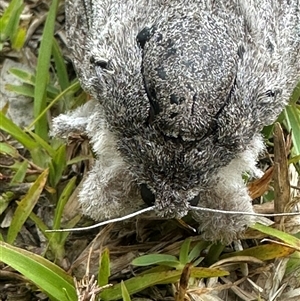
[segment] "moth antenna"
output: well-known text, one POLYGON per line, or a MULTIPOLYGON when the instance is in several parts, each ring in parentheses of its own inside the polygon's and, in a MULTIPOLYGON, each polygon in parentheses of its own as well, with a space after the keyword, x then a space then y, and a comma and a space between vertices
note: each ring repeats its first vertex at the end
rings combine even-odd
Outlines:
MULTIPOLYGON (((74 228, 45 230, 45 232, 49 233, 60 232, 75 232, 89 230, 97 228, 111 223, 123 221, 139 215, 147 212, 155 210, 155 206, 151 206, 135 212, 124 216, 122 217, 112 219, 95 224, 91 226, 86 227, 74 228)), ((300 215, 300 212, 285 213, 263 214, 251 212, 236 211, 224 210, 215 209, 202 207, 190 206, 189 209, 191 210, 211 212, 215 213, 230 214, 234 215, 237 214, 248 215, 260 217, 268 217, 289 216, 295 216, 300 215)))
POLYGON ((289 216, 295 216, 300 215, 300 212, 284 213, 276 213, 266 214, 251 212, 237 211, 223 210, 208 208, 203 207, 189 206, 190 211, 191 210, 200 211, 204 211, 209 212, 226 214, 230 215, 230 214, 234 215, 238 214, 243 215, 248 215, 260 217, 270 217, 289 216))
POLYGON ((73 232, 89 230, 97 228, 111 223, 123 221, 139 215, 147 212, 152 211, 155 209, 155 206, 151 206, 135 212, 124 216, 122 217, 112 219, 95 224, 91 226, 76 228, 62 229, 58 229, 46 230, 44 231, 48 233, 59 232, 73 232))

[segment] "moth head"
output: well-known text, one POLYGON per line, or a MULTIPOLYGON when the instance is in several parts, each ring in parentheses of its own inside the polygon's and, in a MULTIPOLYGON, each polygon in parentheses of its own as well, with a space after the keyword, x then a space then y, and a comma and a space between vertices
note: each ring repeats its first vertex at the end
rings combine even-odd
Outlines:
POLYGON ((199 194, 191 194, 191 192, 183 191, 177 191, 165 184, 157 185, 155 189, 144 183, 140 185, 141 197, 147 206, 154 206, 155 209, 158 216, 166 217, 171 218, 181 218, 188 214, 189 209, 190 211, 190 206, 197 206, 199 201, 199 194))

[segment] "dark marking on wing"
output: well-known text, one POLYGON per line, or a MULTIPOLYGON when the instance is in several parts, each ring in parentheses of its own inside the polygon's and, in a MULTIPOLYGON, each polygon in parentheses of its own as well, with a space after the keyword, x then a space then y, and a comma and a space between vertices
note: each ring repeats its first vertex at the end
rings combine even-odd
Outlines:
POLYGON ((154 205, 155 201, 155 196, 152 191, 148 188, 146 184, 141 184, 140 186, 141 192, 141 196, 144 202, 149 206, 150 206, 154 205))

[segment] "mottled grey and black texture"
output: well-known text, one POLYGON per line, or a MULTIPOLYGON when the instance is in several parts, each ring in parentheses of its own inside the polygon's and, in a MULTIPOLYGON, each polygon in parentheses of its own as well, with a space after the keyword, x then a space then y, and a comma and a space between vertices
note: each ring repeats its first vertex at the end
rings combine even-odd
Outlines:
MULTIPOLYGON (((125 215, 143 207, 144 203, 140 196, 140 185, 145 184, 155 197, 156 214, 169 218, 185 216, 189 210, 189 201, 200 195, 198 206, 227 210, 252 211, 250 200, 241 176, 243 172, 260 175, 255 165, 258 154, 264 149, 260 133, 263 126, 273 122, 287 103, 288 99, 300 76, 300 16, 298 0, 282 1, 256 1, 134 0, 129 1, 109 0, 66 0, 66 25, 71 56, 82 87, 93 96, 94 101, 76 111, 57 117, 54 121, 54 134, 61 135, 75 129, 83 129, 89 135, 97 156, 96 164, 86 179, 80 196, 83 212, 98 220, 104 220, 125 215)), ((193 214, 206 238, 213 240, 220 239, 228 243, 254 220, 244 215, 235 216, 196 211, 193 214)))

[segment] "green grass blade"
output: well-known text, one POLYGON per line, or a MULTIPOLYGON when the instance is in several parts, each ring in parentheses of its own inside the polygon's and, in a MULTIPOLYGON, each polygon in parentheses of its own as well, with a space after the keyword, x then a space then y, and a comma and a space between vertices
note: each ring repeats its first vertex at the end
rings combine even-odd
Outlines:
POLYGON ((291 104, 296 104, 296 103, 300 98, 300 81, 295 88, 291 96, 290 101, 291 104))
MULTIPOLYGON (((69 198, 74 190, 76 183, 77 178, 75 177, 74 177, 70 180, 69 180, 66 186, 61 194, 58 202, 56 207, 54 219, 53 224, 53 229, 59 229, 61 224, 61 220, 64 208, 69 199, 69 198)), ((53 235, 58 234, 60 235, 62 233, 54 233, 55 234, 53 235)))
POLYGON ((121 282, 121 287, 122 297, 123 301, 131 301, 131 299, 125 284, 124 283, 123 279, 121 282))
POLYGON ((67 160, 67 164, 68 166, 74 164, 87 160, 91 160, 93 158, 92 155, 80 155, 76 157, 75 157, 68 161, 67 160))
POLYGON ((6 84, 5 87, 6 90, 13 92, 17 94, 22 95, 24 96, 33 98, 34 96, 34 88, 32 86, 26 85, 18 85, 6 84))
MULTIPOLYGON (((55 23, 56 13, 59 2, 59 0, 53 0, 51 4, 44 28, 40 47, 39 52, 36 75, 36 80, 34 94, 34 115, 36 119, 40 114, 46 107, 46 92, 49 75, 49 71, 50 61, 52 49, 53 38, 55 23)), ((45 114, 36 124, 35 130, 37 135, 39 135, 43 140, 48 141, 48 136, 47 119, 45 114)))
POLYGON ((18 150, 14 147, 9 144, 10 143, 0 142, 0 153, 3 154, 11 156, 13 158, 18 158, 19 156, 18 150))
POLYGON ((7 238, 7 242, 11 244, 13 243, 22 226, 29 216, 39 198, 41 193, 43 190, 47 180, 48 174, 48 170, 45 170, 37 179, 31 187, 23 199, 18 203, 18 207, 14 213, 11 224, 8 231, 7 238))
MULTIPOLYGON (((78 214, 75 216, 65 224, 65 228, 72 228, 80 221, 82 216, 81 214, 78 214)), ((62 240, 66 240, 66 238, 69 234, 69 232, 65 232, 61 233, 62 235, 61 241, 62 240)))
POLYGON ((48 295, 52 300, 59 301, 78 301, 72 277, 56 265, 40 256, 20 248, 15 247, 0 241, 0 247, 1 261, 18 271, 32 282, 48 295), (66 297, 70 295, 70 298, 66 297))
MULTIPOLYGON (((202 250, 203 250, 209 246, 210 244, 210 242, 204 241, 199 241, 192 249, 189 254, 188 257, 188 262, 193 262, 196 258, 200 256, 202 250)), ((196 266, 195 262, 194 265, 196 266)))
POLYGON ((6 26, 6 35, 10 38, 11 42, 12 44, 14 39, 14 38, 17 34, 20 20, 20 16, 25 6, 24 7, 23 1, 21 1, 17 0, 13 5, 13 10, 11 14, 8 22, 6 26))
POLYGON ((219 260, 219 258, 225 247, 222 243, 218 242, 213 244, 212 244, 208 251, 207 255, 205 257, 205 263, 209 266, 213 264, 219 260))
POLYGON ((55 156, 55 151, 50 144, 49 144, 45 141, 39 136, 35 133, 31 131, 28 131, 28 135, 29 133, 35 141, 44 151, 45 153, 46 151, 51 158, 55 156))
MULTIPOLYGON (((124 282, 130 295, 138 292, 146 288, 159 284, 163 284, 174 283, 179 281, 182 271, 178 270, 172 270, 170 271, 165 271, 147 274, 146 274, 129 279, 124 282)), ((194 268, 194 266, 191 270, 191 277, 196 278, 201 278, 218 277, 230 274, 226 271, 218 269, 208 268, 194 268)), ((106 301, 111 300, 117 300, 122 298, 121 284, 117 284, 112 287, 104 290, 100 295, 102 300, 106 301)))
POLYGON ((9 68, 9 73, 10 73, 16 77, 24 83, 34 86, 36 81, 36 77, 32 73, 25 70, 20 69, 16 68, 11 68, 10 70, 9 68))
MULTIPOLYGON (((12 68, 8 71, 16 77, 24 84, 27 84, 33 87, 32 88, 33 90, 36 83, 36 77, 32 73, 25 70, 20 69, 16 68, 12 68)), ((47 87, 46 92, 47 90, 47 97, 52 99, 56 97, 60 93, 60 89, 59 89, 52 85, 50 83, 47 87)))
POLYGON ((221 256, 220 255, 220 259, 224 259, 233 257, 238 256, 247 256, 254 257, 262 261, 266 261, 273 260, 279 258, 285 258, 289 256, 295 252, 295 251, 292 247, 284 246, 279 244, 271 243, 272 244, 267 244, 261 245, 254 247, 248 248, 241 251, 234 252, 230 253, 226 253, 221 256))
POLYGON ((8 7, 5 11, 3 15, 0 20, 0 38, 1 42, 5 40, 6 38, 10 37, 11 39, 13 35, 14 35, 19 23, 20 15, 24 7, 23 0, 12 0, 8 7))
POLYGON ((281 240, 285 243, 295 248, 298 248, 299 252, 300 250, 300 240, 296 237, 290 234, 284 232, 277 229, 272 228, 258 223, 255 224, 250 227, 270 236, 275 237, 281 240))
POLYGON ((28 167, 28 161, 24 160, 20 165, 20 167, 16 172, 13 177, 10 183, 12 185, 16 184, 23 183, 26 176, 27 171, 28 167))
POLYGON ((18 50, 22 49, 26 40, 26 35, 27 31, 26 30, 24 27, 19 27, 16 33, 12 38, 12 48, 18 50))
POLYGON ((0 125, 0 129, 8 133, 15 139, 19 142, 27 149, 30 151, 34 150, 33 149, 38 147, 38 144, 33 140, 25 133, 15 124, 1 112, 0 113, 0 121, 1 119, 0 125))
MULTIPOLYGON (((59 229, 61 225, 61 221, 64 208, 67 202, 75 187, 76 183, 76 177, 74 177, 70 180, 69 180, 66 186, 61 194, 58 202, 56 208, 54 216, 53 225, 53 229, 59 229)), ((50 247, 52 251, 55 255, 56 260, 60 261, 64 259, 65 254, 65 250, 64 245, 67 238, 69 234, 68 232, 64 233, 56 232, 58 233, 48 233, 47 237, 50 237, 49 241, 50 247)))
POLYGON ((294 156, 300 155, 300 109, 294 104, 295 105, 290 105, 286 106, 284 113, 284 114, 286 118, 285 120, 288 131, 292 130, 293 151, 294 156))
POLYGON ((54 155, 50 164, 49 180, 50 184, 52 187, 56 187, 57 183, 60 181, 63 174, 63 172, 66 166, 66 144, 62 144, 56 151, 54 155))
POLYGON ((52 48, 53 46, 52 52, 56 68, 56 72, 58 77, 58 81, 62 91, 68 88, 70 85, 68 74, 66 67, 66 66, 62 53, 56 40, 57 39, 53 39, 53 43, 52 48))
POLYGON ((191 238, 186 238, 182 245, 180 249, 179 260, 182 265, 186 265, 187 264, 189 260, 188 256, 190 248, 191 240, 191 238))
MULTIPOLYGON (((0 217, 1 215, 4 211, 5 211, 9 204, 13 199, 15 197, 13 192, 7 191, 6 192, 1 194, 0 197, 0 217)), ((1 260, 1 256, 0 258, 1 260)))
MULTIPOLYGON (((299 272, 300 266, 300 252, 294 252, 290 257, 288 264, 287 263, 286 275, 290 275, 293 276, 291 275, 293 272, 295 276, 298 270, 299 272)), ((300 281, 300 276, 298 271, 298 278, 300 281)))
POLYGON ((289 164, 295 164, 299 162, 300 162, 300 155, 296 156, 295 156, 291 158, 288 160, 289 164))
POLYGON ((140 266, 159 265, 164 265, 172 267, 176 267, 181 266, 180 262, 179 261, 175 256, 164 254, 147 254, 134 259, 132 262, 133 265, 140 266))
POLYGON ((29 216, 29 217, 42 232, 49 241, 51 239, 52 233, 45 232, 45 230, 49 230, 48 229, 47 225, 43 222, 41 218, 37 216, 34 212, 31 212, 29 216))
POLYGON ((107 285, 109 280, 110 272, 110 262, 109 249, 105 248, 101 255, 100 259, 98 277, 98 285, 101 287, 107 285))

